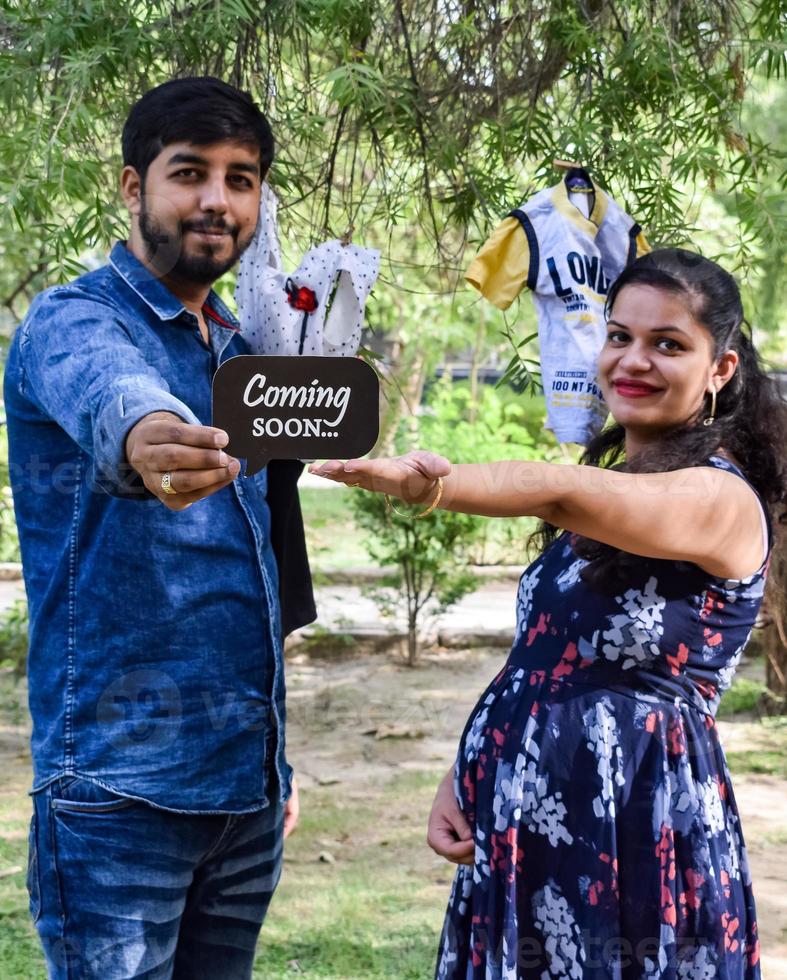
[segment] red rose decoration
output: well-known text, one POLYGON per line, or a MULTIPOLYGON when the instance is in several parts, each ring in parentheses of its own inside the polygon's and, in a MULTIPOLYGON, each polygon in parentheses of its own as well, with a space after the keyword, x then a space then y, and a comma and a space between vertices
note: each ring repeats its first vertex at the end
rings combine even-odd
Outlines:
POLYGON ((311 288, 304 286, 297 287, 291 280, 287 280, 286 287, 288 302, 294 309, 308 313, 313 313, 317 308, 318 304, 315 292, 311 288))

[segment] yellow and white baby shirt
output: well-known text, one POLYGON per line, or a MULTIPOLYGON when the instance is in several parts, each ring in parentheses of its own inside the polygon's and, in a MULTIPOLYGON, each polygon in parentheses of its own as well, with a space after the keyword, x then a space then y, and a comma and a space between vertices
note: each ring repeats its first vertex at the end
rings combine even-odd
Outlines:
POLYGON ((597 359, 606 335, 604 306, 609 286, 632 260, 650 250, 639 225, 597 186, 593 185, 595 201, 588 216, 574 203, 564 180, 554 187, 542 190, 508 215, 493 232, 467 270, 466 280, 498 308, 507 309, 525 286, 531 290, 537 314, 542 376, 547 408, 547 426, 559 441, 586 444, 602 427, 608 413, 597 382, 597 359))

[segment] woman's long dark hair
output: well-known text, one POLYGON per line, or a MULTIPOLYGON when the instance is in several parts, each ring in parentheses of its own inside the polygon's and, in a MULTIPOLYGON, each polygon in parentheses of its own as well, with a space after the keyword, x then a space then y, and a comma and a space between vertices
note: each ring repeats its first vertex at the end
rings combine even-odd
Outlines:
MULTIPOLYGON (((704 426, 697 418, 666 434, 662 440, 641 450, 632 460, 625 460, 625 429, 617 423, 608 426, 588 444, 580 463, 642 473, 670 471, 702 464, 721 450, 732 457, 761 496, 769 510, 775 530, 787 522, 787 404, 781 398, 775 382, 765 374, 751 340, 744 317, 740 294, 734 278, 713 261, 683 249, 669 248, 648 253, 626 268, 610 289, 606 305, 608 315, 623 287, 634 284, 649 286, 683 296, 694 318, 708 330, 713 340, 714 360, 727 350, 737 351, 739 362, 732 378, 718 393, 715 420, 711 426, 704 426)), ((577 554, 590 560, 581 577, 602 591, 612 591, 631 580, 631 573, 649 560, 590 539, 579 537, 573 545, 577 554)), ((558 537, 559 529, 543 522, 530 539, 542 550, 558 537)))

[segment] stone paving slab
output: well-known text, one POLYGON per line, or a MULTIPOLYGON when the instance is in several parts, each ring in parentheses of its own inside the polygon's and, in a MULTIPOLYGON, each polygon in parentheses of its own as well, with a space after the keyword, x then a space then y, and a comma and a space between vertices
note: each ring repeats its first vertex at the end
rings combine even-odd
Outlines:
MULTIPOLYGON (((435 621, 437 629, 447 626, 468 631, 487 628, 503 629, 508 627, 513 631, 515 624, 515 604, 516 586, 509 582, 486 585, 464 598, 435 621)), ((333 586, 321 586, 316 591, 318 622, 325 628, 338 630, 350 624, 365 629, 390 627, 404 629, 406 624, 403 608, 395 618, 383 620, 374 602, 358 586, 341 584, 333 586)))
POLYGON ((0 579, 0 609, 4 609, 12 605, 17 599, 21 599, 25 597, 24 585, 21 579, 0 579))
MULTIPOLYGON (((516 582, 508 576, 501 579, 485 579, 476 592, 465 597, 445 613, 424 623, 427 633, 444 646, 510 645, 514 635, 516 582)), ((300 633, 307 636, 314 631, 350 635, 358 639, 400 635, 406 631, 405 609, 401 608, 396 616, 384 619, 373 602, 364 592, 364 586, 349 582, 335 581, 328 585, 318 585, 315 591, 318 619, 314 627, 308 627, 300 633)), ((22 579, 0 579, 0 610, 6 609, 25 595, 22 579)), ((374 576, 369 576, 369 581, 374 582, 374 576)))

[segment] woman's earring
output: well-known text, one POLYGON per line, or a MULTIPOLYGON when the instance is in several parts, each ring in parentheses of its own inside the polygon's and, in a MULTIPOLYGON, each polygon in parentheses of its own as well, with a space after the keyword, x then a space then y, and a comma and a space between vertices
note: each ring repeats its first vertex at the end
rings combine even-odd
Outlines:
POLYGON ((711 389, 711 404, 710 415, 703 421, 703 425, 707 427, 711 426, 715 420, 716 410, 717 391, 716 391, 715 387, 711 389))

